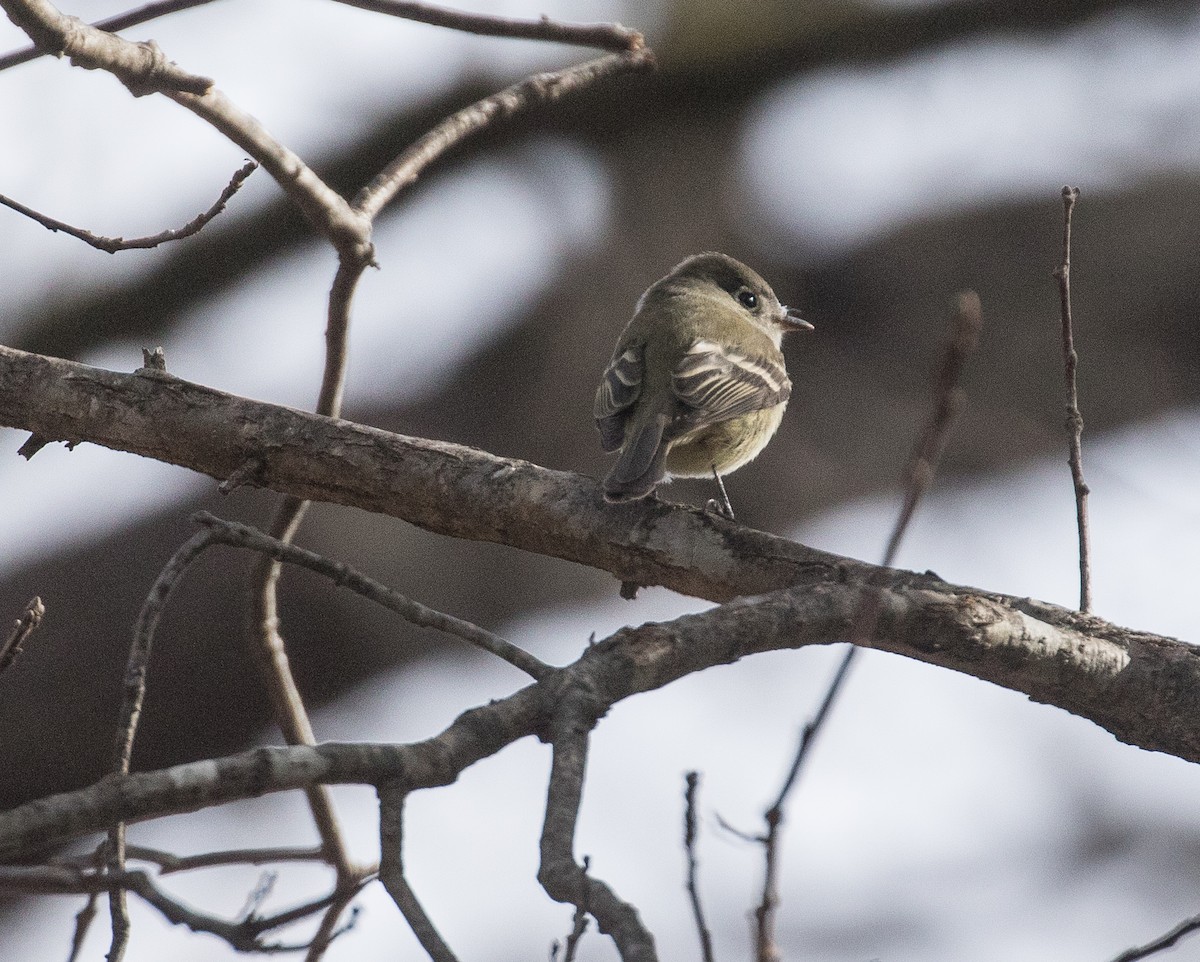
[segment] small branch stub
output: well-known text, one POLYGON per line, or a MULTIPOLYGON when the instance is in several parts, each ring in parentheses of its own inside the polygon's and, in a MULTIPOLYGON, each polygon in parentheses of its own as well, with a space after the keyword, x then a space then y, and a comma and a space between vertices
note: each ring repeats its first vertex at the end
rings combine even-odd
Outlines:
POLYGON ((23 612, 14 622, 12 629, 0 648, 0 674, 7 670, 21 653, 23 643, 38 626, 45 614, 45 607, 40 597, 35 596, 26 606, 23 612))
POLYGON ((166 372, 166 365, 164 349, 160 345, 152 350, 144 348, 142 349, 143 359, 143 370, 149 371, 166 372))

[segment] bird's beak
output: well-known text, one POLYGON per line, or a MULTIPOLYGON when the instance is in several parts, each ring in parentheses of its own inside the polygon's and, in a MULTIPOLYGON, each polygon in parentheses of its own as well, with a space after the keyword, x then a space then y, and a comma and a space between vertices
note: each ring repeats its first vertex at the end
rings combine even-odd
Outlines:
POLYGON ((778 322, 779 326, 783 328, 785 332, 796 331, 809 331, 814 330, 814 326, 797 315, 785 307, 782 316, 778 322))

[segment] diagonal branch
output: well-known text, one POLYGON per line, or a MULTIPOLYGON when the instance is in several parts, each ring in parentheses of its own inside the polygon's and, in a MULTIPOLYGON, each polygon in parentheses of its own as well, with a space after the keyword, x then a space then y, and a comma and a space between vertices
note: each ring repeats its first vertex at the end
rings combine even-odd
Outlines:
POLYGON ((163 231, 157 234, 128 240, 101 236, 40 213, 4 195, 0 195, 0 203, 34 220, 51 231, 61 231, 79 239, 97 249, 110 253, 133 249, 150 249, 165 243, 186 238, 198 233, 203 227, 224 210, 226 205, 258 165, 251 161, 237 171, 211 207, 178 229, 163 231))
POLYGON ((280 187, 344 258, 371 261, 370 223, 350 208, 344 199, 317 176, 296 154, 272 137, 260 122, 234 104, 207 78, 193 76, 170 62, 154 43, 135 43, 62 14, 47 0, 0 0, 0 6, 43 52, 68 54, 75 65, 112 72, 136 96, 160 92, 200 116, 241 148, 276 180, 280 187))
POLYGON ((479 35, 519 39, 529 39, 602 48, 616 52, 635 51, 645 46, 643 34, 615 23, 566 23, 554 21, 545 16, 535 19, 511 18, 446 8, 409 0, 337 0, 345 5, 409 20, 479 35))
MULTIPOLYGON (((213 0, 159 0, 133 10, 95 22, 91 25, 101 31, 114 32, 138 25, 168 14, 213 2, 213 0)), ((34 60, 48 52, 34 45, 0 56, 0 71, 34 60)))
MULTIPOLYGON (((813 603, 855 605, 863 587, 877 579, 884 590, 880 625, 872 644, 984 678, 1091 719, 1131 744, 1200 760, 1200 669, 1200 652, 1171 639, 1125 629, 1104 620, 1033 600, 947 584, 934 576, 880 568, 712 518, 701 511, 662 503, 604 504, 596 481, 457 445, 417 439, 230 395, 153 371, 119 374, 0 347, 0 423, 71 441, 92 441, 225 478, 253 456, 264 462, 258 483, 296 495, 387 514, 450 536, 496 542, 610 571, 616 578, 654 584, 718 602, 796 585, 813 603), (903 645, 888 640, 890 605, 902 602, 903 615, 924 627, 907 631, 903 645)), ((846 625, 819 622, 826 634, 804 632, 809 643, 847 639, 846 625)), ((764 628, 775 639, 781 625, 764 628)))
POLYGON ((249 526, 217 518, 207 512, 199 512, 192 519, 207 528, 213 542, 256 551, 276 560, 301 566, 327 577, 339 586, 345 587, 394 612, 418 627, 430 628, 462 639, 482 650, 501 658, 536 679, 544 678, 556 670, 510 642, 474 624, 425 606, 339 562, 333 561, 318 554, 267 536, 249 526))
POLYGON ((64 15, 48 0, 0 0, 0 5, 13 23, 27 33, 35 46, 41 53, 68 56, 73 65, 89 69, 102 69, 113 74, 137 97, 156 92, 184 92, 201 96, 213 86, 212 79, 191 74, 169 61, 153 41, 136 43, 88 25, 76 18, 64 15))
MULTIPOLYGON (((198 810, 238 799, 321 784, 383 784, 393 781, 406 792, 450 784, 468 767, 524 737, 552 735, 564 774, 556 784, 549 854, 556 869, 571 853, 562 846, 581 768, 587 721, 626 698, 662 687, 688 675, 753 654, 843 641, 852 628, 861 596, 861 585, 830 581, 739 600, 667 623, 626 628, 586 649, 576 663, 505 698, 467 710, 437 737, 410 744, 340 744, 260 748, 233 756, 107 779, 81 790, 43 798, 0 814, 0 861, 16 860, 118 822, 198 810), (587 700, 573 711, 555 710, 578 689, 587 700)), ((895 571, 883 592, 873 647, 973 675, 1089 718, 1126 742, 1200 762, 1200 653, 1182 642, 1115 628, 1096 619, 1024 600, 1027 606, 1051 619, 1065 613, 1069 621, 1058 627, 1011 607, 1010 600, 895 571)), ((589 904, 597 916, 607 911, 592 891, 589 904)), ((564 890, 569 900, 579 889, 564 890)))
POLYGON ((1113 962, 1137 962, 1174 946, 1186 936, 1200 930, 1200 915, 1196 915, 1181 922, 1174 927, 1170 931, 1146 944, 1126 950, 1113 960, 1113 962))
POLYGON ((653 52, 638 45, 625 53, 606 56, 556 72, 535 74, 497 93, 484 98, 445 119, 403 152, 358 193, 353 201, 354 209, 372 220, 399 192, 416 180, 422 170, 434 160, 472 135, 538 104, 551 103, 607 78, 624 73, 653 69, 655 63, 653 52))
POLYGON ((36 596, 28 602, 20 616, 14 620, 10 633, 0 644, 0 673, 6 671, 21 653, 23 644, 40 624, 46 610, 40 597, 36 596))
POLYGON ((778 906, 779 844, 785 804, 845 682, 862 645, 869 645, 879 616, 879 589, 875 583, 893 562, 917 508, 930 487, 950 433, 967 400, 960 383, 965 364, 977 345, 982 324, 981 303, 974 290, 959 293, 950 327, 934 377, 930 415, 917 438, 905 475, 904 496, 901 508, 888 540, 879 571, 865 589, 848 639, 853 643, 842 659, 815 715, 803 728, 792 764, 776 799, 764 815, 767 829, 762 841, 766 855, 762 899, 755 910, 757 958, 762 962, 772 962, 781 958, 774 932, 778 906))

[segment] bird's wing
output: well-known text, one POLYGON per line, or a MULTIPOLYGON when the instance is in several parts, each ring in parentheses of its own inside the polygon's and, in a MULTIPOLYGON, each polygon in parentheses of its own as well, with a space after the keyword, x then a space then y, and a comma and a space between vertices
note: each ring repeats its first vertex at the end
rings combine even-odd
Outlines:
POLYGON ((672 376, 673 392, 686 409, 682 419, 689 430, 776 406, 790 398, 791 383, 782 364, 767 357, 743 353, 706 339, 699 339, 692 344, 676 366, 672 376))
POLYGON ((614 359, 605 371, 595 397, 594 415, 601 438, 602 449, 607 452, 616 450, 624 441, 625 421, 631 407, 641 395, 644 369, 644 345, 639 344, 628 348, 614 359))

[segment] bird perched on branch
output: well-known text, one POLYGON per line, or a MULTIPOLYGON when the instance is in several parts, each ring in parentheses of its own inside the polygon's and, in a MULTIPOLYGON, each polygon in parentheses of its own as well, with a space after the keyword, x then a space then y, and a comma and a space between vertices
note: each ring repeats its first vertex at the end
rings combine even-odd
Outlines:
POLYGON ((646 497, 667 477, 715 477, 724 503, 718 507, 730 518, 734 516, 721 478, 757 457, 778 428, 791 390, 780 347, 785 332, 812 329, 812 325, 787 310, 761 276, 735 259, 721 253, 704 253, 689 257, 646 291, 621 336, 595 396, 594 413, 604 451, 621 450, 603 484, 605 500, 619 503, 646 497))

